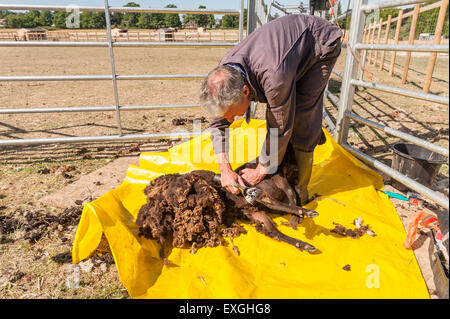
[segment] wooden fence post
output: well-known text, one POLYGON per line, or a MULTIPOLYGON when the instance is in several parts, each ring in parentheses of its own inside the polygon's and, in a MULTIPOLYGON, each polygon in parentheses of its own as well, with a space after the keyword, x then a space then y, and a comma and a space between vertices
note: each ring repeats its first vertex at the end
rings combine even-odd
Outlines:
MULTIPOLYGON (((420 9, 420 4, 416 4, 414 8, 414 11, 411 24, 411 28, 410 31, 408 44, 412 44, 414 43, 414 39, 417 22, 420 9)), ((411 52, 407 52, 406 55, 404 67, 402 77, 402 84, 405 84, 407 79, 409 66, 411 57, 411 52)))
MULTIPOLYGON (((385 35, 384 44, 388 44, 389 36, 391 21, 392 16, 390 15, 389 14, 387 22, 386 31, 385 35)), ((386 51, 384 50, 383 49, 380 60, 380 65, 379 70, 382 71, 384 66, 384 62, 385 56, 386 51)))
MULTIPOLYGON (((449 2, 449 0, 442 0, 434 35, 434 44, 440 44, 441 37, 446 14, 449 2)), ((431 52, 426 77, 426 78, 423 90, 424 94, 429 92, 432 80, 432 76, 436 62, 437 54, 436 52, 431 52)))
MULTIPOLYGON (((368 26, 365 26, 364 30, 362 43, 364 43, 365 44, 367 40, 368 26)), ((363 55, 366 54, 366 52, 365 54, 366 50, 363 50, 361 54, 361 56, 365 56, 363 55)))
MULTIPOLYGON (((401 26, 403 17, 403 10, 400 10, 398 16, 396 30, 395 34, 394 43, 395 45, 398 44, 400 31, 401 26)), ((396 51, 392 51, 391 64, 390 63, 389 75, 392 76, 393 76, 394 67, 395 63, 396 55, 396 51)))
MULTIPOLYGON (((380 18, 379 22, 379 26, 377 36, 377 44, 380 44, 381 36, 382 27, 383 23, 383 18, 380 18)), ((377 62, 378 51, 377 49, 374 53, 374 57, 373 66, 375 66, 376 68, 377 62)))

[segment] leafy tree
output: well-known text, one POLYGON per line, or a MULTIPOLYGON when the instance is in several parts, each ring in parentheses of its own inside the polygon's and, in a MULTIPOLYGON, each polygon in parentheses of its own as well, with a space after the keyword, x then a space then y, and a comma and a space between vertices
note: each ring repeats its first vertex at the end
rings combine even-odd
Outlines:
POLYGON ((41 11, 39 15, 39 17, 35 18, 35 21, 38 26, 51 26, 53 21, 53 13, 50 11, 41 11))
POLYGON ((141 14, 138 20, 137 27, 143 29, 149 29, 154 27, 151 23, 151 15, 147 13, 142 13, 144 14, 141 14))
MULTIPOLYGON (((174 13, 164 14, 164 25, 167 27, 181 27, 181 21, 179 15, 180 14, 174 13)), ((177 6, 173 4, 169 4, 164 7, 166 8, 177 8, 177 6)))
POLYGON ((389 15, 391 15, 393 19, 394 18, 398 16, 399 9, 397 8, 388 8, 380 10, 380 18, 383 18, 383 21, 387 21, 389 15))
MULTIPOLYGON (((124 13, 122 19, 122 24, 125 26, 129 28, 133 28, 138 26, 137 25, 139 21, 140 13, 124 13)), ((132 2, 130 2, 123 6, 126 7, 140 7, 140 5, 136 3, 132 2)))
POLYGON ((161 13, 152 13, 151 15, 150 13, 150 18, 151 24, 154 28, 158 28, 164 26, 165 26, 165 20, 164 22, 165 15, 161 13))
POLYGON ((236 15, 224 15, 222 18, 222 27, 225 28, 238 28, 239 26, 239 17, 236 15))
POLYGON ((81 28, 85 29, 98 28, 96 29, 103 28, 107 25, 106 24, 105 16, 104 12, 84 12, 80 14, 80 22, 81 28))
POLYGON ((119 26, 122 25, 123 15, 123 13, 119 12, 112 12, 111 15, 111 25, 119 26))
POLYGON ((0 10, 0 19, 6 18, 8 15, 13 14, 13 12, 6 10, 0 10))
POLYGON ((13 28, 33 28, 37 26, 33 15, 31 15, 24 13, 21 13, 17 14, 11 14, 6 17, 8 27, 13 28))
MULTIPOLYGON (((224 28, 238 28, 239 26, 239 16, 237 15, 224 15, 222 19, 222 23, 221 27, 224 28)), ((244 9, 243 24, 244 29, 246 29, 247 25, 247 9, 244 9)), ((274 17, 275 19, 275 14, 274 17)))
POLYGON ((58 11, 54 13, 53 19, 53 23, 55 26, 55 27, 64 29, 67 28, 66 23, 66 19, 70 14, 70 12, 60 11, 58 11))
MULTIPOLYGON (((192 21, 196 23, 199 27, 209 27, 211 28, 215 23, 215 19, 213 14, 187 14, 183 16, 183 21, 186 25, 187 22, 192 21)), ((201 5, 197 8, 202 9, 206 9, 206 6, 202 5, 201 5)))

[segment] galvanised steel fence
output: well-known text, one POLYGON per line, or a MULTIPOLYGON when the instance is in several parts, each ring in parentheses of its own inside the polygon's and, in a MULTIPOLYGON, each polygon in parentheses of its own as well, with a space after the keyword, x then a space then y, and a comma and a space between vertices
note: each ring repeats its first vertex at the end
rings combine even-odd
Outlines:
MULTIPOLYGON (((421 194, 428 199, 440 205, 448 210, 449 206, 448 198, 438 193, 368 155, 354 148, 347 143, 350 120, 363 124, 442 155, 448 158, 450 150, 422 139, 359 116, 352 112, 355 87, 362 87, 414 98, 444 105, 450 105, 448 97, 395 87, 372 82, 363 81, 361 76, 358 77, 359 61, 358 62, 348 49, 345 59, 345 68, 343 72, 333 71, 337 75, 342 78, 340 100, 327 89, 326 95, 332 104, 338 108, 338 116, 335 124, 325 112, 324 114, 337 142, 356 157, 371 166, 421 194)), ((366 15, 376 10, 426 2, 422 0, 400 0, 388 1, 375 4, 368 4, 368 0, 354 0, 351 15, 348 44, 357 52, 371 50, 390 51, 425 52, 448 53, 449 49, 448 45, 421 44, 401 44, 397 45, 387 44, 362 44, 366 15)), ((339 16, 336 20, 344 19, 346 14, 339 16)), ((364 65, 364 55, 362 64, 364 65)))
MULTIPOLYGON (((240 10, 179 9, 175 8, 110 7, 106 0, 104 7, 77 7, 81 11, 105 11, 108 42, 61 42, 27 41, 23 42, 9 41, 0 42, 0 46, 59 47, 108 47, 110 55, 111 75, 33 76, 0 76, 0 81, 89 81, 112 80, 115 105, 98 107, 0 109, 0 114, 71 112, 93 112, 116 111, 118 135, 59 138, 23 139, 0 140, 0 146, 105 141, 146 139, 153 138, 177 138, 197 135, 193 132, 152 134, 122 135, 120 116, 120 111, 167 109, 183 109, 198 108, 200 105, 168 105, 134 106, 120 105, 116 81, 125 80, 156 80, 183 79, 187 80, 203 78, 207 75, 116 75, 113 47, 232 47, 237 43, 176 43, 118 42, 112 41, 111 32, 110 12, 159 13, 222 14, 239 15, 239 41, 243 40, 243 25, 244 1, 240 0, 240 10)), ((447 198, 355 148, 351 147, 347 142, 350 119, 445 156, 449 156, 448 149, 411 135, 356 115, 352 111, 354 92, 357 86, 442 104, 449 105, 448 97, 395 87, 362 80, 362 76, 358 76, 359 62, 347 49, 344 72, 333 70, 333 73, 342 78, 340 100, 326 88, 325 95, 338 110, 338 117, 335 124, 324 109, 324 116, 337 142, 356 157, 366 163, 421 194, 432 201, 448 209, 450 204, 447 198)), ((375 10, 426 2, 422 0, 395 0, 369 5, 367 0, 355 0, 351 11, 336 18, 337 22, 351 15, 351 22, 348 43, 356 52, 364 51, 363 66, 365 59, 365 54, 368 50, 448 53, 450 48, 446 45, 410 44, 362 44, 366 14, 375 10)), ((263 0, 248 0, 247 35, 260 25, 268 22, 270 14, 262 15, 263 0)), ((65 11, 67 6, 31 5, 0 5, 0 10, 40 10, 65 11)), ((247 118, 254 116, 257 104, 252 104, 251 111, 247 113, 247 118)), ((280 7, 273 0, 269 6, 280 7)), ((285 9, 280 11, 289 14, 285 9)))
POLYGON ((199 104, 185 105, 147 105, 139 106, 121 105, 116 81, 127 80, 184 80, 201 79, 207 76, 198 74, 178 75, 131 75, 117 74, 115 70, 114 48, 121 47, 195 47, 199 48, 212 47, 232 47, 238 43, 219 43, 211 42, 207 43, 189 42, 178 43, 174 42, 118 42, 112 40, 110 12, 133 13, 221 14, 232 15, 239 15, 239 42, 243 40, 244 0, 237 0, 240 4, 240 10, 224 9, 194 9, 127 7, 117 7, 109 6, 108 0, 104 0, 104 7, 100 6, 24 5, 0 4, 0 10, 33 10, 66 11, 74 8, 82 12, 99 12, 104 11, 106 20, 107 42, 77 42, 29 41, 0 41, 0 47, 108 47, 111 69, 111 74, 105 75, 25 76, 0 76, 0 82, 13 81, 103 81, 107 80, 112 81, 114 98, 114 106, 103 106, 39 108, 0 108, 0 116, 10 114, 39 113, 84 112, 99 112, 110 111, 115 112, 117 123, 117 135, 52 138, 12 139, 0 139, 0 146, 34 145, 41 144, 117 141, 163 138, 181 138, 201 134, 197 132, 165 133, 155 134, 122 134, 121 115, 122 111, 186 109, 199 108, 199 104))

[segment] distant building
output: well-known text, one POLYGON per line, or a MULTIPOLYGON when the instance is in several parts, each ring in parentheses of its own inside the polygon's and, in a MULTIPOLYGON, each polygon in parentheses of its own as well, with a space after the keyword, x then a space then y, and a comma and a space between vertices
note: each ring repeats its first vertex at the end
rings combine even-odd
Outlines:
POLYGON ((7 19, 0 19, 0 26, 6 26, 7 24, 7 19))
POLYGON ((198 25, 193 21, 188 21, 184 26, 184 28, 189 29, 197 29, 198 27, 198 25))

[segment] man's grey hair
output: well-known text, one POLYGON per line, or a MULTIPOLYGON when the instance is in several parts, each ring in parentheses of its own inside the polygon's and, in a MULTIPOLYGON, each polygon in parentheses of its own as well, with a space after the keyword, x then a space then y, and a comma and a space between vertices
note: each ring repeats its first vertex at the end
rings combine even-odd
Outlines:
POLYGON ((244 84, 243 78, 239 71, 227 65, 217 67, 210 72, 202 84, 201 93, 199 98, 201 108, 213 117, 222 117, 227 111, 230 105, 240 102, 244 96, 242 91, 244 84))

